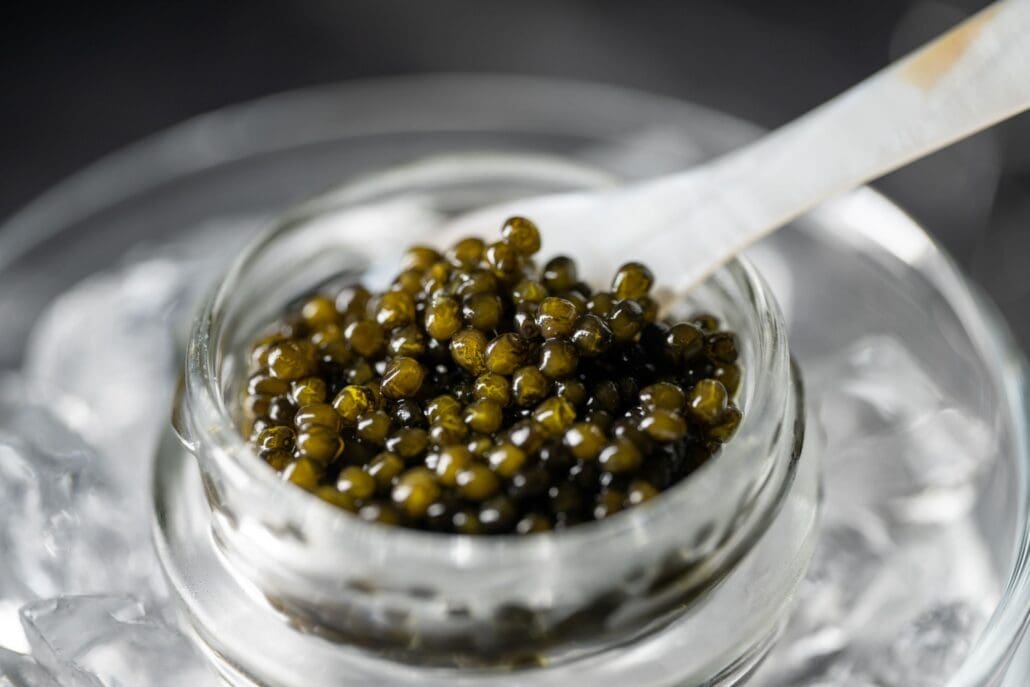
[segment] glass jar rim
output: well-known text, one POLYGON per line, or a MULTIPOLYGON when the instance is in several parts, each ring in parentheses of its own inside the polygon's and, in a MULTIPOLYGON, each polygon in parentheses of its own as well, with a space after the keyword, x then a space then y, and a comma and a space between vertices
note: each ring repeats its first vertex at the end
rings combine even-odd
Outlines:
MULTIPOLYGON (((793 377, 782 314, 773 294, 756 268, 744 256, 728 263, 716 274, 728 277, 743 291, 751 316, 762 324, 750 366, 754 381, 749 403, 735 438, 721 449, 720 459, 709 461, 643 508, 633 508, 604 520, 584 523, 560 532, 545 532, 526 537, 509 537, 442 534, 369 523, 325 503, 313 495, 284 483, 272 470, 261 470, 260 460, 237 429, 220 384, 217 335, 238 282, 256 256, 291 229, 332 208, 342 195, 333 190, 296 208, 273 225, 240 256, 202 306, 191 333, 187 358, 185 396, 190 412, 204 415, 200 422, 185 421, 191 434, 202 433, 202 440, 218 448, 219 467, 238 479, 249 480, 254 486, 291 504, 291 508, 312 510, 313 515, 341 534, 347 532, 358 538, 375 537, 384 551, 395 551, 410 555, 441 556, 473 565, 478 561, 538 560, 549 557, 558 549, 578 549, 600 545, 614 537, 629 537, 656 522, 685 512, 691 498, 684 487, 700 474, 730 465, 726 456, 755 443, 740 440, 759 424, 749 418, 783 414, 783 395, 775 393, 774 385, 793 377)), ((739 520, 741 525, 748 523, 755 529, 748 541, 762 533, 780 499, 769 501, 769 511, 739 520)), ((752 482, 751 495, 763 488, 776 467, 771 465, 752 482)), ((788 489, 793 477, 793 465, 786 466, 778 492, 788 489)))

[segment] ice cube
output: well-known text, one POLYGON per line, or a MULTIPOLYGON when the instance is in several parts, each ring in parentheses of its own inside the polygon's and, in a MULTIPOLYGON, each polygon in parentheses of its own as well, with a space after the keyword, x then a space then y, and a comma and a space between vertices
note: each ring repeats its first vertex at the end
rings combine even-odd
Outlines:
POLYGON ((135 249, 122 266, 91 276, 57 298, 39 318, 27 342, 24 371, 29 391, 101 452, 103 466, 126 495, 137 497, 133 510, 145 507, 151 460, 159 433, 167 426, 172 395, 184 356, 182 345, 198 300, 208 289, 258 221, 251 217, 197 227, 182 243, 135 249))
POLYGON ((846 522, 832 519, 821 526, 815 550, 805 577, 799 588, 795 609, 776 648, 763 667, 761 684, 776 685, 807 684, 820 675, 848 646, 855 628, 851 619, 860 605, 864 594, 880 575, 892 545, 885 528, 873 514, 867 513, 846 522))
POLYGON ((39 665, 32 657, 0 648, 0 687, 61 687, 51 674, 39 665))
POLYGON ((784 687, 802 685, 809 687, 887 687, 878 680, 874 672, 862 665, 849 662, 839 662, 830 665, 819 676, 802 677, 792 683, 784 683, 784 687))
POLYGON ((35 602, 22 609, 22 621, 35 658, 67 687, 182 687, 215 687, 219 684, 212 671, 182 634, 153 614, 148 614, 140 602, 129 597, 111 596, 71 596, 35 602))
POLYGON ((908 687, 935 687, 945 683, 966 658, 973 641, 985 621, 984 613, 970 603, 963 601, 955 601, 929 608, 907 625, 888 643, 875 652, 879 676, 882 682, 891 685, 904 685, 908 687))
POLYGON ((787 668, 778 662, 779 654, 775 648, 772 656, 759 668, 752 682, 757 687, 797 687, 801 685, 805 687, 889 687, 878 680, 878 675, 863 662, 855 660, 844 651, 809 660, 787 668))
POLYGON ((178 362, 174 342, 165 319, 179 287, 180 272, 170 260, 152 259, 127 268, 125 272, 94 276, 58 298, 40 318, 30 338, 26 352, 25 372, 29 386, 73 428, 104 453, 106 469, 129 490, 145 483, 158 423, 167 420, 170 395, 168 388, 178 362))
POLYGON ((949 401, 931 375, 903 345, 887 337, 875 336, 861 340, 839 355, 811 371, 809 388, 827 438, 824 461, 827 505, 838 509, 888 506, 893 517, 911 521, 933 522, 955 518, 967 512, 974 499, 977 479, 998 449, 988 420, 949 401))
POLYGON ((862 593, 883 569, 884 561, 892 546, 886 530, 873 514, 867 513, 849 522, 830 521, 821 529, 816 548, 800 592, 806 602, 798 613, 812 627, 842 622, 855 606, 862 593))
MULTIPOLYGON (((794 612, 777 646, 759 672, 759 685, 862 684, 840 676, 876 675, 884 659, 877 655, 890 653, 899 636, 946 634, 954 624, 948 616, 932 612, 960 599, 970 607, 986 609, 967 618, 962 630, 969 641, 981 630, 987 610, 994 607, 1000 594, 983 539, 968 518, 931 525, 900 525, 871 511, 851 511, 843 521, 827 502, 828 522, 823 523, 810 567, 799 590, 794 612)), ((881 684, 910 684, 906 682, 886 681, 881 684)), ((950 651, 960 651, 957 643, 950 651)))
MULTIPOLYGON (((159 594, 162 588, 149 537, 149 528, 142 511, 128 512, 118 491, 104 478, 95 451, 45 409, 22 403, 0 401, 0 550, 0 610, 8 615, 22 602, 61 594, 103 591, 136 591, 159 594)), ((10 617, 0 618, 4 646, 19 647, 18 637, 10 635, 10 617)))
POLYGON ((872 335, 858 341, 806 370, 819 401, 821 418, 826 425, 831 439, 854 437, 862 433, 880 433, 909 423, 919 416, 939 409, 943 403, 943 397, 936 384, 917 359, 901 342, 883 335, 872 335))
MULTIPOLYGON (((0 381, 0 495, 6 515, 0 522, 0 543, 5 554, 0 561, 0 614, 0 631, 9 626, 11 602, 89 592, 130 592, 149 597, 161 594, 163 587, 150 544, 148 515, 150 472, 156 437, 169 423, 171 394, 181 363, 175 335, 182 339, 196 302, 255 224, 253 217, 199 228, 179 245, 135 249, 124 266, 90 277, 56 299, 39 319, 28 342, 23 376, 7 374, 0 381)), ((0 643, 17 646, 16 638, 0 639, 0 643)))

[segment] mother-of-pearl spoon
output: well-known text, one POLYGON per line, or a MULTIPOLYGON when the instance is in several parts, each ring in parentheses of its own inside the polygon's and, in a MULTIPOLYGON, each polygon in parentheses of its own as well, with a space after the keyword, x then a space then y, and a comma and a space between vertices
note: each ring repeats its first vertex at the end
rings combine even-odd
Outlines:
POLYGON ((529 198, 479 209, 449 222, 440 236, 441 246, 467 235, 494 231, 510 215, 523 215, 537 222, 544 236, 544 253, 573 253, 592 275, 608 274, 629 258, 647 262, 665 285, 679 291, 689 288, 759 239, 828 198, 858 186, 1020 112, 1030 107, 1030 0, 1003 0, 990 6, 928 44, 796 120, 742 148, 684 172, 626 186, 529 198), (670 245, 684 246, 684 235, 690 250, 671 250, 670 245))

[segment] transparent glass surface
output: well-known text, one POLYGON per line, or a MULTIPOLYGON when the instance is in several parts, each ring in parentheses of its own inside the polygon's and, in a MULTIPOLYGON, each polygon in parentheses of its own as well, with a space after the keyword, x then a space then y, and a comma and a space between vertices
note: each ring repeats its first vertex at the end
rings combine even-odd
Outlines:
MULTIPOLYGON (((812 565, 798 592, 798 604, 768 660, 747 674, 755 684, 1025 684, 1030 673, 1026 651, 1014 657, 1030 608, 1028 580, 1026 419, 1022 362, 992 310, 956 272, 948 259, 905 214, 873 191, 861 190, 825 206, 749 252, 783 307, 793 354, 806 378, 812 430, 826 445, 823 519, 812 565)), ((473 152, 554 155, 626 178, 645 177, 695 164, 759 134, 741 122, 691 105, 606 87, 502 77, 444 77, 348 85, 287 95, 206 116, 114 156, 58 187, 5 224, 0 234, 0 367, 28 371, 34 392, 63 401, 50 407, 108 456, 123 456, 115 471, 129 482, 147 469, 147 453, 165 419, 178 365, 152 362, 181 359, 191 307, 175 301, 170 329, 147 344, 167 345, 158 358, 127 355, 139 346, 121 349, 134 374, 98 395, 79 356, 68 355, 69 367, 57 369, 44 344, 60 340, 53 326, 81 309, 56 312, 47 304, 92 274, 122 277, 138 260, 164 254, 163 266, 175 265, 181 246, 214 246, 182 299, 195 302, 198 288, 211 281, 241 243, 288 207, 342 181, 431 155, 473 152), (114 409, 136 411, 120 427, 145 427, 127 449, 101 430, 112 426, 114 409), (109 423, 92 423, 102 408, 109 423)), ((140 332, 128 326, 90 349, 99 358, 140 332)), ((131 284, 150 285, 155 270, 147 269, 131 284)), ((77 339, 88 339, 90 319, 84 317, 77 339)), ((662 684, 662 665, 654 664, 654 684, 662 684)), ((78 353, 70 335, 60 343, 78 353)))
MULTIPOLYGON (((600 173, 539 157, 451 158, 446 171, 432 161, 363 180, 291 213, 237 263, 198 316, 190 341, 185 386, 175 423, 200 462, 216 540, 232 571, 256 587, 308 635, 277 619, 269 624, 258 610, 218 602, 215 614, 210 593, 217 570, 202 584, 189 564, 193 542, 170 526, 162 531, 162 560, 192 617, 248 616, 247 632, 233 632, 221 622, 198 629, 229 662, 245 666, 274 657, 279 677, 265 667, 258 681, 301 685, 304 665, 349 676, 354 685, 377 678, 387 683, 565 684, 576 675, 595 681, 625 682, 645 669, 641 647, 681 681, 703 682, 734 668, 743 655, 751 660, 776 630, 810 554, 817 499, 811 478, 792 491, 804 434, 802 397, 792 370, 780 310, 758 274, 746 263, 732 263, 681 302, 669 305, 671 315, 714 311, 738 336, 747 376, 737 399, 746 419, 719 455, 650 506, 561 533, 512 538, 441 536, 364 523, 279 480, 237 435, 235 412, 249 342, 285 307, 330 280, 349 282, 362 275, 371 287, 398 262, 404 246, 432 240, 432 228, 455 214, 514 196, 594 185, 600 173), (323 657, 309 635, 317 633, 340 642, 323 657), (731 593, 742 584, 757 584, 762 593, 731 593), (418 673, 412 665, 459 669, 418 673), (761 583, 751 575, 756 568, 771 571, 761 583)), ((159 523, 196 517, 173 482, 158 480, 159 523)))

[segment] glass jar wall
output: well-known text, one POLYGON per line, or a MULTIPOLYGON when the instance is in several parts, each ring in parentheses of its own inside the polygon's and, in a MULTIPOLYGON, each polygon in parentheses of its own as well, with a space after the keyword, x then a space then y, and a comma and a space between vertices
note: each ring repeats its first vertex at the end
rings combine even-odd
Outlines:
MULTIPOLYGON (((177 418, 184 438, 200 461, 216 541, 230 571, 254 586, 284 617, 270 617, 252 604, 220 615, 252 614, 257 635, 246 639, 201 627, 216 653, 243 667, 274 660, 276 667, 251 668, 263 683, 285 684, 301 667, 293 656, 311 660, 311 644, 338 643, 316 669, 405 683, 402 673, 423 684, 431 678, 413 666, 434 667, 435 678, 451 684, 470 679, 511 684, 527 680, 558 684, 577 674, 601 680, 628 680, 661 654, 665 675, 700 682, 739 670, 757 659, 778 627, 808 555, 815 518, 814 465, 794 489, 804 427, 800 388, 791 366, 778 308, 758 274, 748 265, 734 262, 676 308, 715 311, 739 336, 748 374, 739 399, 747 420, 718 456, 653 504, 602 522, 529 538, 460 537, 415 533, 361 522, 286 484, 263 466, 235 433, 231 409, 238 392, 242 346, 285 305, 329 280, 376 279, 377 267, 394 264, 403 246, 433 240, 427 229, 451 214, 511 197, 596 184, 602 173, 548 158, 478 155, 412 165, 334 192, 295 211, 239 261, 199 317, 191 341, 185 389, 177 418), (752 581, 755 568, 767 571, 761 594, 732 593, 752 581), (364 661, 375 666, 367 674, 357 667, 364 661)), ((188 545, 169 536, 167 568, 178 571, 177 548, 188 545)), ((179 589, 187 605, 205 603, 187 589, 179 589)), ((165 505, 174 509, 184 496, 164 493, 165 505)), ((689 250, 687 241, 671 250, 689 250)))

